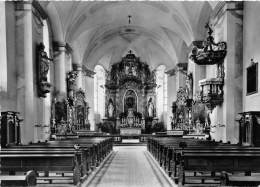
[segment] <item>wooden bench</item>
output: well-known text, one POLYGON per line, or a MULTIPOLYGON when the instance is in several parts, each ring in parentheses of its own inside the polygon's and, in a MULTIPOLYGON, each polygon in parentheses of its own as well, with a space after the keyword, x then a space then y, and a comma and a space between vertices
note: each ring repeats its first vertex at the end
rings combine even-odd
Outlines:
MULTIPOLYGON (((238 172, 242 172, 246 173, 255 172, 260 173, 260 149, 253 150, 255 149, 245 149, 247 150, 239 149, 235 150, 235 149, 231 150, 225 149, 226 150, 207 149, 209 150, 203 149, 205 150, 186 150, 180 151, 178 158, 180 163, 177 167, 177 173, 179 184, 180 186, 191 182, 187 181, 190 179, 195 179, 196 176, 191 176, 193 177, 186 176, 186 172, 200 172, 205 173, 203 172, 213 173, 220 172, 218 173, 227 172, 231 173, 238 172)), ((206 177, 200 176, 196 178, 202 182, 200 183, 205 183, 206 177)), ((221 177, 216 181, 220 183, 221 177)), ((216 177, 215 175, 212 177, 216 177)))
POLYGON ((227 174, 229 173, 223 172, 222 174, 221 183, 222 185, 227 186, 259 186, 260 184, 260 176, 245 176, 231 175, 227 174))
MULTIPOLYGON (((243 159, 247 159, 248 155, 246 153, 254 154, 258 159, 259 148, 243 147, 239 147, 236 143, 235 145, 219 143, 210 141, 202 140, 191 139, 173 138, 149 138, 148 141, 148 149, 170 176, 177 182, 179 179, 185 181, 179 183, 187 185, 187 178, 190 181, 195 180, 200 181, 200 183, 211 180, 211 182, 219 184, 221 176, 220 173, 221 171, 225 171, 225 167, 231 168, 227 162, 224 168, 215 168, 205 167, 203 171, 200 166, 206 161, 207 165, 211 163, 207 161, 207 157, 200 157, 202 153, 212 155, 208 158, 214 163, 213 154, 218 156, 219 162, 223 161, 219 154, 223 156, 226 153, 230 155, 231 154, 238 156, 241 152, 243 159), (192 157, 196 158, 198 165, 193 168, 189 168, 194 160, 182 161, 188 158, 186 157, 182 157, 182 154, 186 155, 188 154, 192 154, 192 157), (180 171, 181 166, 184 171, 184 174, 181 178, 180 171), (189 172, 194 175, 189 176, 185 175, 185 172, 189 172), (216 176, 216 171, 219 171, 219 176, 216 176), (179 147, 180 142, 183 146, 179 147), (184 162, 186 165, 182 166, 184 162), (187 162, 188 164, 189 167, 187 167, 187 162)), ((240 166, 240 171, 237 167, 234 171, 247 172, 242 168, 240 166)), ((247 170, 251 171, 249 166, 247 170)), ((204 184, 200 184, 196 183, 196 185, 202 185, 204 184)), ((204 185, 212 185, 208 183, 204 185)), ((229 159, 233 159, 231 156, 229 159)), ((217 161, 214 162, 219 163, 217 161)))
POLYGON ((1 186, 21 186, 19 187, 25 186, 29 186, 31 187, 36 186, 36 175, 35 171, 29 170, 31 171, 26 172, 26 174, 24 175, 0 175, 0 182, 1 186))
POLYGON ((1 169, 2 173, 14 174, 17 172, 22 172, 30 170, 33 170, 37 172, 45 172, 56 171, 69 172, 73 173, 73 177, 71 179, 73 180, 73 184, 77 185, 80 181, 81 173, 80 167, 81 163, 80 152, 66 152, 62 151, 46 151, 42 153, 30 151, 29 152, 5 153, 1 152, 0 156, 1 160, 1 169))
POLYGON ((13 146, 8 149, 9 151, 14 148, 30 149, 37 150, 35 149, 48 148, 65 149, 70 148, 72 149, 75 145, 79 146, 82 150, 86 152, 85 154, 87 155, 86 159, 91 161, 91 165, 92 169, 99 165, 99 164, 107 155, 112 149, 113 145, 112 140, 111 138, 84 138, 80 139, 67 140, 55 141, 51 141, 47 143, 35 144, 28 145, 22 146, 13 146))
POLYGON ((53 141, 46 143, 34 144, 22 146, 14 146, 4 149, 0 151, 0 155, 2 159, 2 163, 1 172, 7 172, 13 174, 18 171, 24 171, 29 168, 33 169, 38 172, 44 172, 45 175, 41 177, 38 177, 38 179, 43 180, 48 180, 50 184, 54 180, 65 180, 69 179, 73 180, 74 185, 75 184, 79 183, 81 179, 88 176, 89 174, 98 164, 112 149, 112 143, 111 138, 92 138, 90 139, 81 139, 65 141, 53 141), (60 177, 49 176, 49 172, 58 172, 63 175, 60 177), (64 172, 74 173, 71 177, 64 177, 64 172))

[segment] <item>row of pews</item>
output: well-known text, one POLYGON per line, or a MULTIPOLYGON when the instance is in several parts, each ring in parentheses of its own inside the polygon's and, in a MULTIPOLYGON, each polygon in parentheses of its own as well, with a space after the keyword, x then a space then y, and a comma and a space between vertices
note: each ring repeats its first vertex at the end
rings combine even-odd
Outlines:
POLYGON ((212 141, 195 139, 186 139, 179 137, 152 137, 148 139, 147 146, 148 150, 154 157, 170 177, 180 186, 255 186, 260 185, 260 147, 243 147, 236 144, 230 144, 212 141))
POLYGON ((56 183, 64 184, 63 187, 66 184, 78 185, 86 179, 96 167, 98 167, 102 161, 112 150, 113 146, 113 139, 108 137, 90 137, 88 138, 82 138, 66 140, 62 140, 50 141, 45 143, 41 143, 19 146, 11 146, 7 148, 3 148, 0 152, 1 166, 1 173, 0 178, 1 182, 1 186, 44 186, 56 183))

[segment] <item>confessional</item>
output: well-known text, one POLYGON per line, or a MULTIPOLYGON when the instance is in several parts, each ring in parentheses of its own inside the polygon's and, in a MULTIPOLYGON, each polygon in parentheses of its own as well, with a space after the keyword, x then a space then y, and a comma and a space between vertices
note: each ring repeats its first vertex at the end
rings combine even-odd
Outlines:
POLYGON ((239 126, 239 143, 244 146, 260 146, 260 111, 250 111, 246 112, 240 113, 239 126))
POLYGON ((20 121, 22 121, 18 116, 19 112, 7 111, 5 112, 1 112, 1 147, 6 147, 9 145, 16 145, 20 144, 20 121))

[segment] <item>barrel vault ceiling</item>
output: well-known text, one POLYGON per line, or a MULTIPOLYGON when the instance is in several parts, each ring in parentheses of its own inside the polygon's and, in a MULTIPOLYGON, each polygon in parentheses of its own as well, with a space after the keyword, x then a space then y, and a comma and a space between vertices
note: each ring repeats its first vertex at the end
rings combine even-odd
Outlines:
POLYGON ((54 40, 69 43, 73 49, 73 62, 83 64, 90 69, 94 69, 95 65, 102 64, 107 70, 112 63, 118 62, 130 49, 144 61, 154 68, 162 64, 166 65, 167 69, 173 68, 177 62, 187 62, 187 53, 192 41, 196 39, 202 39, 205 35, 204 25, 208 21, 210 14, 218 2, 197 1, 162 1, 154 2, 144 1, 140 2, 122 1, 105 2, 95 1, 41 1, 40 3, 48 15, 54 40), (129 20, 128 15, 131 15, 131 22, 129 25, 129 20))

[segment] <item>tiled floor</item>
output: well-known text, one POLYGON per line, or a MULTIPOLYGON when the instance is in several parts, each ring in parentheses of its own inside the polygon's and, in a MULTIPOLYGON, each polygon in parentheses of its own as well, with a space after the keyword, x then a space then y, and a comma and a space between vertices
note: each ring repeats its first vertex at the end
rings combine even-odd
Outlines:
POLYGON ((114 152, 110 158, 106 162, 99 172, 95 176, 86 186, 91 187, 170 187, 171 185, 166 177, 155 163, 155 162, 151 157, 147 151, 145 146, 119 146, 114 148, 114 152))

